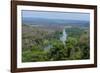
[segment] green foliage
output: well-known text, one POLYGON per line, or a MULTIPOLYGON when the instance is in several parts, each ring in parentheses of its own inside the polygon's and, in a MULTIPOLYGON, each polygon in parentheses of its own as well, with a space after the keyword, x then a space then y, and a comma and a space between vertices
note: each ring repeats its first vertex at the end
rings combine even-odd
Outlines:
POLYGON ((56 41, 58 42, 53 43, 53 47, 49 50, 48 56, 50 60, 54 61, 59 60, 64 60, 66 58, 67 54, 67 50, 64 45, 61 41, 56 41))
POLYGON ((46 57, 47 53, 48 52, 46 52, 42 50, 41 50, 39 46, 31 46, 33 47, 26 51, 23 51, 22 55, 23 57, 22 61, 24 62, 28 62, 35 61, 33 62, 38 61, 46 61, 47 59, 47 55, 46 57))
POLYGON ((90 55, 90 54, 89 50, 90 52, 89 39, 89 31, 86 29, 84 29, 80 27, 76 27, 66 28, 66 33, 68 34, 67 39, 64 45, 63 42, 59 39, 62 34, 62 32, 60 30, 56 29, 49 30, 49 27, 48 29, 44 28, 39 28, 35 27, 37 28, 27 26, 26 25, 24 29, 23 27, 22 45, 22 62, 29 62, 46 61, 50 61, 67 60, 76 60, 89 59, 90 55), (26 28, 28 29, 26 32, 26 28), (49 48, 47 47, 50 46, 49 48))

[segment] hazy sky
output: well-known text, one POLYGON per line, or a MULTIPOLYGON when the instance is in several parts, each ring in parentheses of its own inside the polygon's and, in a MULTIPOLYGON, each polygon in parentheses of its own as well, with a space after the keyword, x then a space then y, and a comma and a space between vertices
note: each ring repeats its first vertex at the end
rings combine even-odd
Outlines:
POLYGON ((30 10, 32 11, 28 10, 22 10, 22 17, 25 17, 23 18, 27 17, 36 18, 40 18, 53 19, 66 19, 70 20, 68 19, 73 20, 78 20, 89 21, 90 17, 90 14, 88 13, 78 13, 72 12, 74 13, 68 12, 54 12, 40 11, 34 11, 30 10))

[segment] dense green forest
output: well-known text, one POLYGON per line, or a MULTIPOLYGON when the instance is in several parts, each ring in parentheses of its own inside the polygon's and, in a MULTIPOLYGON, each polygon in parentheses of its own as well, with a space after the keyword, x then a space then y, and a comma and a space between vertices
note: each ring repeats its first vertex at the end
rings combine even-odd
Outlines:
POLYGON ((74 26, 70 26, 70 27, 66 25, 67 26, 60 27, 41 26, 37 26, 27 25, 23 24, 22 27, 22 62, 29 62, 46 61, 51 61, 68 60, 76 60, 89 59, 90 57, 90 49, 89 42, 90 44, 89 39, 89 28, 87 27, 74 26), (63 28, 65 29, 66 35, 67 33, 67 35, 66 39, 65 44, 60 40, 60 38, 63 34, 63 28), (65 28, 64 27, 67 27, 65 28))

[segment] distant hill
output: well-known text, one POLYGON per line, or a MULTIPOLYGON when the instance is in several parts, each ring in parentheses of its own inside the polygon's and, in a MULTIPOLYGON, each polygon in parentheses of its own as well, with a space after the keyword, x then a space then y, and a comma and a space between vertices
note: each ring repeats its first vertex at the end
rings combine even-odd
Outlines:
POLYGON ((90 23, 89 22, 89 21, 76 20, 72 20, 58 19, 52 19, 38 18, 23 18, 22 21, 23 24, 27 24, 36 25, 56 25, 60 26, 61 25, 62 26, 67 25, 80 26, 84 26, 88 27, 90 23))

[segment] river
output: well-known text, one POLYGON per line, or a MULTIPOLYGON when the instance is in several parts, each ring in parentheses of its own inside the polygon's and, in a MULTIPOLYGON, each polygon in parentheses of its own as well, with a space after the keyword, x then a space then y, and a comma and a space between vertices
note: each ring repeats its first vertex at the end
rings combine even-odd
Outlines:
POLYGON ((65 30, 65 27, 63 30, 63 33, 61 37, 60 36, 60 40, 64 43, 62 44, 65 44, 65 42, 67 39, 67 34, 65 30))
MULTIPOLYGON (((63 43, 65 46, 65 42, 67 39, 67 34, 65 30, 65 27, 62 32, 63 32, 62 37, 61 35, 60 39, 63 43)), ((51 48, 52 46, 53 45, 49 45, 44 48, 45 51, 51 48)))

